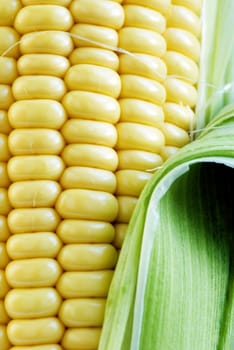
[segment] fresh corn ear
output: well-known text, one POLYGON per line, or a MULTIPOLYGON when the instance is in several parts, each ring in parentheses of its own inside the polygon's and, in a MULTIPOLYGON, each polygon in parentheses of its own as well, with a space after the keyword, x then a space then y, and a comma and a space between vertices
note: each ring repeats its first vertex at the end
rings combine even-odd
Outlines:
MULTIPOLYGON (((0 4, 0 350, 73 350, 98 349, 106 307, 106 299, 128 226, 142 191, 157 170, 163 166, 164 161, 190 141, 189 134, 196 124, 195 115, 200 52, 200 1, 137 0, 2 0, 0 4)), ((118 350, 112 346, 106 350, 118 350)))

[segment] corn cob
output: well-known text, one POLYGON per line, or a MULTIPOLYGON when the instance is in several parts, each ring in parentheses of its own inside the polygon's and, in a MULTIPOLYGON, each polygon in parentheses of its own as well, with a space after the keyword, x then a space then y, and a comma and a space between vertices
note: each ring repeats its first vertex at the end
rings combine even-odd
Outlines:
POLYGON ((117 252, 121 247, 130 218, 142 189, 157 167, 161 166, 164 160, 188 141, 188 130, 194 122, 195 90, 198 75, 200 3, 189 0, 174 1, 171 7, 171 0, 105 0, 101 2, 97 0, 3 0, 0 6, 0 128, 0 214, 0 349, 71 350, 97 349, 104 315, 105 301, 117 259, 117 252), (188 34, 197 49, 188 58, 184 51, 178 53, 172 45, 178 29, 188 34), (174 93, 174 86, 187 90, 185 97, 174 93))

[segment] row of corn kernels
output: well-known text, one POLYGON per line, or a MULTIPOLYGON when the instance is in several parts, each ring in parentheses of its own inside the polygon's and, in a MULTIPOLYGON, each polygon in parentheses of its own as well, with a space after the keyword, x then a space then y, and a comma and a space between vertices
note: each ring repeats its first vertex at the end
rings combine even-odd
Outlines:
POLYGON ((7 250, 7 241, 10 236, 7 221, 7 216, 11 209, 11 206, 8 197, 8 187, 10 184, 7 168, 7 163, 11 156, 8 147, 8 136, 11 130, 11 127, 8 118, 8 109, 13 102, 13 98, 11 86, 17 76, 17 68, 16 61, 19 55, 19 51, 16 46, 12 50, 8 51, 9 47, 15 44, 19 39, 19 35, 16 30, 12 27, 16 13, 20 10, 20 3, 15 2, 14 4, 4 1, 0 6, 0 55, 1 53, 0 62, 0 348, 4 349, 9 349, 10 345, 7 333, 7 326, 10 319, 5 307, 5 298, 10 288, 6 278, 5 270, 10 260, 7 250), (8 53, 6 57, 2 56, 2 54, 7 51, 8 53))

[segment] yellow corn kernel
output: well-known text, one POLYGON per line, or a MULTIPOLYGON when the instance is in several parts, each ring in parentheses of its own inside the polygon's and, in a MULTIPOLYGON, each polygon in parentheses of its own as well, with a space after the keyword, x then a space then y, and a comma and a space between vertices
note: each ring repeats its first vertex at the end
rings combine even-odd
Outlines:
POLYGON ((7 168, 7 163, 5 162, 0 162, 0 187, 7 188, 9 186, 10 182, 8 175, 7 168))
POLYGON ((75 119, 71 119, 66 122, 61 131, 65 139, 68 144, 73 143, 85 143, 96 144, 105 146, 110 147, 114 147, 116 143, 117 139, 117 133, 115 128, 112 124, 104 122, 87 120, 75 119))
POLYGON ((9 134, 12 129, 10 124, 9 121, 8 115, 7 111, 1 110, 0 111, 0 133, 5 134, 9 134))
POLYGON ((145 100, 145 101, 161 105, 165 102, 166 92, 164 86, 160 83, 154 80, 139 76, 138 75, 122 74, 121 77, 121 83, 122 87, 120 95, 121 98, 133 98, 145 100))
POLYGON ((168 74, 168 76, 173 76, 173 77, 182 79, 186 81, 191 84, 193 84, 197 83, 199 75, 198 65, 190 58, 186 56, 183 54, 173 51, 169 51, 165 54, 164 59, 167 66, 168 74))
POLYGON ((164 121, 164 115, 162 106, 159 106, 154 103, 152 103, 138 99, 133 98, 131 99, 124 99, 119 100, 120 107, 121 111, 120 121, 127 122, 137 123, 157 127, 164 121))
POLYGON ((74 188, 87 189, 107 192, 114 193, 116 188, 116 179, 114 174, 110 171, 102 169, 98 169, 85 167, 69 167, 65 169, 60 180, 61 185, 65 189, 70 189, 74 188))
POLYGON ((1 0, 0 5, 0 15, 1 13, 0 20, 0 26, 11 26, 13 25, 16 14, 17 14, 21 7, 21 3, 20 0, 1 0))
POLYGON ((113 243, 114 246, 118 249, 120 249, 122 246, 126 232, 128 227, 128 222, 127 224, 121 223, 116 223, 115 226, 115 237, 113 243))
POLYGON ((164 144, 165 142, 163 133, 158 129, 150 126, 134 123, 122 122, 117 124, 118 140, 116 146, 118 150, 123 149, 127 149, 140 150, 158 153, 164 144))
POLYGON ((195 61, 196 62, 198 62, 200 57, 200 43, 198 39, 190 32, 186 30, 178 28, 167 28, 166 32, 165 30, 164 36, 167 42, 167 49, 173 51, 179 52, 189 57, 195 61))
POLYGON ((120 114, 120 108, 118 103, 115 98, 105 95, 91 92, 83 91, 71 91, 66 94, 62 101, 64 106, 68 112, 70 117, 77 118, 107 122, 114 124, 119 120, 120 114))
POLYGON ((12 86, 12 90, 15 100, 34 99, 46 99, 61 100, 66 92, 66 86, 63 80, 57 77, 49 76, 37 75, 39 76, 31 75, 26 76, 21 76, 17 78, 14 82, 12 86))
POLYGON ((62 125, 63 125, 67 118, 67 114, 65 110, 62 105, 58 102, 54 100, 43 100, 39 99, 37 100, 28 100, 18 101, 12 104, 8 112, 8 116, 10 123, 13 128, 41 128, 60 129, 62 125))
POLYGON ((105 304, 106 300, 97 298, 86 298, 82 299, 69 299, 64 301, 59 311, 59 317, 66 327, 99 327, 102 325, 104 316, 105 304))
POLYGON ((60 156, 50 155, 36 155, 34 156, 16 156, 9 159, 8 166, 8 172, 9 176, 12 181, 39 180, 58 180, 62 173, 64 169, 64 165, 63 161, 60 156))
POLYGON ((51 232, 39 232, 37 233, 28 233, 22 234, 24 233, 14 235, 9 238, 7 242, 7 251, 12 260, 20 259, 41 258, 55 258, 62 246, 61 242, 57 235, 51 232))
POLYGON ((51 208, 29 208, 27 209, 17 209, 11 210, 8 216, 8 225, 10 229, 13 234, 21 233, 34 232, 53 232, 56 228, 60 220, 59 216, 55 210, 51 208))
POLYGON ((116 172, 117 186, 116 193, 117 195, 130 196, 139 197, 140 194, 146 184, 152 176, 152 174, 148 172, 135 170, 127 170, 123 169, 125 170, 119 170, 116 172))
POLYGON ((14 97, 13 96, 11 86, 3 84, 0 84, 0 109, 7 110, 11 105, 14 101, 14 97))
POLYGON ((11 205, 8 196, 8 192, 6 188, 1 188, 0 186, 0 215, 6 215, 10 212, 11 208, 11 205))
POLYGON ((8 26, 0 26, 0 56, 2 56, 18 58, 19 54, 19 45, 18 45, 20 37, 16 30, 8 26))
POLYGON ((37 318, 46 317, 56 316, 62 301, 61 295, 57 292, 55 288, 23 288, 19 289, 13 289, 9 291, 5 299, 5 306, 8 313, 11 318, 16 319, 33 319, 37 318))
POLYGON ((197 99, 197 89, 192 85, 186 82, 179 79, 168 77, 164 83, 165 88, 167 93, 167 101, 170 102, 176 102, 176 103, 191 107, 195 107, 197 99))
POLYGON ((165 141, 166 145, 171 146, 178 147, 182 147, 189 142, 189 136, 187 132, 183 129, 173 124, 165 122, 161 127, 161 129, 163 132, 165 137, 165 141))
POLYGON ((14 58, 10 57, 0 57, 0 84, 12 84, 12 83, 16 78, 18 74, 17 71, 16 61, 14 58))
POLYGON ((91 271, 67 272, 63 273, 57 283, 56 288, 60 294, 63 298, 98 297, 106 297, 109 289, 113 274, 113 270, 101 270, 99 271, 91 271))
POLYGON ((184 106, 181 104, 174 103, 170 102, 168 102, 164 104, 163 109, 164 107, 165 120, 166 122, 175 124, 179 127, 183 128, 185 130, 189 130, 194 127, 195 121, 195 114, 193 110, 188 106, 184 106))
POLYGON ((102 47, 106 48, 110 47, 113 48, 117 48, 119 39, 117 31, 111 28, 89 24, 78 23, 74 25, 70 32, 76 47, 102 47))
POLYGON ((48 345, 37 345, 31 346, 33 345, 25 346, 15 346, 11 347, 11 349, 9 350, 63 350, 61 346, 56 344, 48 344, 50 345, 46 344, 48 345))
POLYGON ((100 1, 98 0, 75 0, 71 3, 70 10, 76 22, 81 23, 85 23, 103 26, 112 28, 117 30, 121 28, 123 24, 124 20, 124 12, 122 6, 121 6, 113 1, 105 0, 100 1))
POLYGON ((34 54, 39 53, 37 54, 43 53, 67 56, 72 52, 73 48, 73 42, 71 37, 66 32, 58 31, 43 31, 37 32, 28 33, 22 36, 20 42, 20 48, 21 54, 34 54))
POLYGON ((166 27, 166 18, 161 13, 150 8, 144 6, 134 5, 125 5, 124 7, 123 5, 125 16, 124 26, 127 27, 134 27, 148 29, 155 31, 162 34, 165 31, 166 27))
POLYGON ((118 168, 119 170, 124 169, 128 169, 146 171, 154 171, 156 168, 161 166, 163 162, 161 157, 157 154, 152 152, 148 152, 139 150, 133 150, 125 149, 117 152, 119 161, 118 168))
POLYGON ((147 54, 155 56, 161 57, 165 54, 166 50, 166 42, 162 35, 154 31, 147 29, 138 28, 132 27, 124 27, 119 30, 119 47, 120 47, 133 53, 138 53, 147 54))
POLYGON ((3 161, 7 161, 10 157, 11 156, 9 151, 8 144, 8 137, 4 134, 0 133, 0 159, 1 163, 3 161))
POLYGON ((119 76, 116 72, 109 68, 92 65, 86 64, 78 64, 70 68, 65 76, 65 82, 70 90, 83 90, 107 95, 116 98, 120 95, 121 83, 119 76), (105 77, 105 79, 102 78, 105 77))
POLYGON ((118 162, 118 158, 116 152, 112 148, 104 146, 99 145, 85 144, 70 144, 64 148, 62 153, 62 157, 65 163, 69 166, 80 166, 100 168, 105 170, 114 171, 116 170, 118 162))
POLYGON ((164 62, 161 58, 150 55, 136 53, 133 55, 125 54, 121 54, 119 58, 119 74, 130 74, 142 76, 157 81, 161 81, 165 80, 166 76, 167 70, 166 66, 164 62))
POLYGON ((64 332, 64 328, 61 322, 57 318, 53 317, 47 317, 49 318, 44 318, 24 320, 11 320, 7 327, 7 332, 10 342, 14 345, 30 345, 43 344, 58 343, 61 339, 64 332))
POLYGON ((147 0, 147 2, 144 1, 146 0, 125 0, 124 4, 134 4, 142 6, 151 8, 156 11, 158 11, 164 15, 167 16, 169 11, 170 13, 171 5, 171 0, 147 0))
POLYGON ((61 267, 55 259, 45 258, 35 258, 31 259, 24 259, 11 261, 6 268, 6 278, 10 286, 14 288, 28 288, 51 287, 55 285, 62 272, 61 267))
POLYGON ((15 182, 11 184, 8 190, 8 194, 11 205, 15 208, 53 207, 61 191, 61 188, 57 181, 41 180, 36 180, 34 181, 29 181, 15 182))
POLYGON ((64 218, 72 219, 76 219, 97 220, 110 222, 114 220, 117 214, 118 208, 117 201, 115 197, 111 194, 106 192, 81 189, 70 189, 62 192, 58 199, 56 203, 56 209, 60 215, 64 218))
POLYGON ((11 345, 10 344, 7 333, 7 329, 5 325, 0 325, 0 346, 1 350, 9 350, 11 345))
POLYGON ((8 314, 7 313, 5 306, 4 300, 0 300, 0 325, 3 325, 8 323, 10 319, 8 314))
POLYGON ((9 263, 10 259, 8 255, 6 247, 6 243, 0 242, 0 269, 4 269, 7 265, 9 263))
MULTIPOLYGON (((119 211, 118 209, 118 214, 116 220, 118 222, 124 223, 128 223, 130 220, 132 214, 137 202, 137 197, 127 196, 117 196, 119 211)), ((117 178, 118 180, 118 175, 117 178)))
POLYGON ((69 60, 65 57, 60 55, 44 54, 27 54, 23 55, 18 59, 17 64, 18 71, 20 75, 50 75, 59 77, 63 77, 68 69, 70 65, 69 60))
POLYGON ((192 33, 197 37, 199 38, 200 37, 201 25, 200 17, 199 17, 190 9, 183 6, 172 5, 172 12, 168 19, 167 24, 168 27, 180 28, 188 31, 192 33))
POLYGON ((60 222, 60 223, 57 229, 57 233, 63 242, 67 244, 78 243, 111 243, 114 237, 115 233, 113 225, 108 222, 99 221, 91 220, 93 221, 87 220, 64 220, 60 222))
POLYGON ((23 34, 34 31, 52 30, 63 31, 68 31, 73 24, 73 20, 70 11, 64 7, 55 5, 47 5, 34 5, 24 6, 17 14, 14 22, 14 26, 19 33, 23 34))
MULTIPOLYGON (((0 215, 0 241, 5 242, 9 238, 10 234, 9 227, 8 229, 7 217, 2 215, 0 215)), ((1 282, 0 284, 1 286, 1 282)))
POLYGON ((4 270, 0 270, 0 299, 4 298, 6 295, 10 288, 10 287, 6 278, 6 275, 4 270))
POLYGON ((101 332, 101 328, 84 328, 78 327, 80 328, 70 328, 66 329, 63 337, 61 343, 64 349, 74 350, 93 349, 97 349, 100 337, 101 332))
POLYGON ((112 269, 115 265, 117 256, 115 248, 110 244, 102 243, 104 244, 68 244, 63 247, 59 253, 57 259, 61 266, 67 271, 93 271, 105 269, 112 269))
MULTIPOLYGON (((21 1, 24 6, 40 4, 48 4, 48 0, 21 0, 21 1)), ((70 4, 72 0, 50 0, 49 3, 55 5, 65 6, 69 6, 69 4, 70 4)))
POLYGON ((191 0, 173 0, 173 4, 176 5, 182 6, 186 7, 190 9, 195 13, 198 15, 200 14, 202 6, 202 0, 195 0, 197 1, 191 0))
POLYGON ((64 147, 65 143, 61 133, 55 130, 47 129, 40 129, 38 128, 34 129, 30 129, 27 128, 23 129, 19 129, 13 130, 10 134, 8 138, 9 147, 11 154, 16 156, 19 155, 29 155, 33 154, 44 155, 42 154, 55 155, 60 154, 64 147))
POLYGON ((101 66, 112 69, 112 70, 117 71, 119 66, 119 60, 117 54, 112 51, 105 49, 101 48, 87 47, 81 47, 76 49, 74 49, 69 58, 70 62, 72 65, 83 64, 91 64, 101 66))

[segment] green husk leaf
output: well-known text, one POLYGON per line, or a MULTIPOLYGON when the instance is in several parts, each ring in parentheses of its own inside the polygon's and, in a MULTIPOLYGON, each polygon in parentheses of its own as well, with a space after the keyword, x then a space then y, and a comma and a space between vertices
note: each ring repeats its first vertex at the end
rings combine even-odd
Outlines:
POLYGON ((221 112, 196 140, 183 148, 166 162, 163 168, 157 172, 145 187, 130 222, 128 232, 122 248, 120 256, 108 296, 105 319, 99 349, 104 350, 112 349, 117 350, 171 350, 231 350, 230 346, 233 334, 233 254, 233 237, 234 227, 233 223, 234 135, 234 106, 230 106, 221 112))
POLYGON ((199 95, 196 107, 196 113, 198 118, 197 127, 198 130, 202 129, 211 121, 224 105, 233 102, 234 90, 234 65, 233 61, 234 53, 234 37, 233 33, 234 7, 234 1, 230 0, 203 0, 202 22, 201 51, 199 80, 198 89, 199 95))

